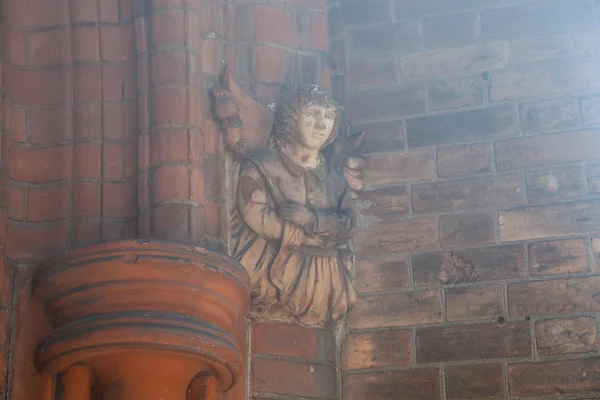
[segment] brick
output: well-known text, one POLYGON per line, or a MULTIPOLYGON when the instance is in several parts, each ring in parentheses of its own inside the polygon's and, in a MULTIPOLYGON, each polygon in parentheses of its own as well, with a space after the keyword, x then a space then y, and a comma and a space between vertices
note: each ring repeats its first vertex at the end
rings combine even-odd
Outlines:
POLYGON ((69 217, 71 202, 71 185, 63 185, 45 188, 30 188, 28 191, 28 204, 27 221, 34 222, 45 222, 67 218, 69 217))
POLYGON ((26 213, 25 198, 25 193, 26 189, 18 187, 12 186, 8 186, 7 193, 7 202, 6 206, 9 219, 16 220, 21 220, 25 217, 26 213))
POLYGON ((282 361, 266 359, 259 359, 255 358, 252 362, 252 390, 256 392, 328 399, 332 399, 334 395, 335 377, 335 371, 333 367, 324 365, 314 364, 294 363, 286 361, 282 361))
POLYGON ((441 327, 422 328, 417 330, 417 362, 433 362, 460 361, 484 359, 516 357, 526 357, 531 355, 531 336, 528 322, 512 322, 503 324, 490 323, 484 324, 475 324, 441 327))
POLYGON ((324 51, 328 50, 329 46, 328 17, 326 13, 316 13, 311 16, 310 27, 310 32, 308 35, 308 48, 312 50, 324 51))
POLYGON ((127 65, 104 65, 102 68, 102 78, 103 100, 115 102, 122 102, 135 99, 136 93, 135 83, 136 81, 135 71, 132 64, 127 65))
POLYGON ((542 356, 550 356, 564 354, 583 353, 597 351, 599 348, 599 343, 597 335, 597 326, 596 319, 592 317, 578 317, 580 318, 558 319, 536 321, 535 326, 537 349, 538 353, 542 356))
POLYGON ((10 24, 23 27, 39 27, 65 24, 69 23, 69 0, 60 0, 50 3, 39 3, 35 0, 9 0, 5 7, 10 8, 10 24))
POLYGON ((481 13, 481 33, 483 38, 490 39, 505 39, 523 37, 538 34, 543 34, 582 29, 599 25, 593 11, 591 2, 587 0, 558 0, 534 4, 488 10, 481 13))
POLYGON ((97 221, 76 221, 72 223, 71 234, 71 246, 76 246, 94 243, 100 240, 100 223, 97 221))
POLYGON ((265 82, 279 82, 283 77, 284 72, 287 65, 289 56, 287 52, 279 48, 263 46, 258 46, 254 51, 254 76, 258 79, 265 82))
POLYGON ((92 217, 100 215, 100 183, 94 182, 76 182, 73 188, 72 209, 73 217, 92 217))
POLYGON ((432 179, 434 166, 433 157, 430 151, 416 151, 401 153, 397 153, 377 154, 370 157, 368 165, 365 169, 365 182, 368 187, 383 185, 404 183, 416 181, 432 179))
POLYGON ((19 142, 25 142, 27 139, 27 119, 28 111, 20 108, 11 107, 8 111, 8 127, 11 140, 19 142))
POLYGON ((153 171, 152 180, 154 184, 153 197, 155 203, 160 203, 170 201, 185 201, 189 199, 190 195, 190 169, 185 166, 173 165, 175 166, 162 166, 153 171))
POLYGON ((422 48, 422 35, 418 23, 414 22, 405 22, 397 25, 390 25, 373 27, 365 29, 361 29, 353 30, 348 34, 351 54, 358 54, 371 55, 375 54, 414 51, 418 50, 422 48))
POLYGON ((440 393, 439 369, 428 368, 430 369, 417 369, 381 374, 357 375, 349 375, 344 378, 344 398, 348 400, 381 399, 400 400, 441 400, 440 393))
POLYGON ((9 57, 12 65, 27 65, 27 40, 25 36, 24 32, 13 30, 15 29, 10 29, 8 33, 9 34, 8 51, 9 57))
POLYGON ((128 103, 112 104, 103 104, 104 130, 104 135, 106 139, 119 140, 123 140, 132 138, 137 134, 135 112, 135 107, 133 103, 127 102, 128 103))
POLYGON ((423 28, 424 32, 424 39, 426 47, 455 47, 463 45, 472 44, 476 42, 478 33, 477 16, 475 13, 461 13, 459 14, 447 15, 439 17, 434 17, 425 19, 423 28))
POLYGON ((367 135, 364 146, 366 153, 401 150, 405 148, 405 133, 401 121, 391 121, 389 122, 385 122, 359 125, 353 126, 353 131, 359 131, 363 129, 367 131, 367 135))
POLYGON ((492 6, 496 6, 509 3, 505 0, 454 0, 450 2, 443 0, 397 0, 397 11, 398 17, 416 17, 436 13, 443 13, 464 10, 469 10, 481 8, 488 8, 492 6))
POLYGON ((369 226, 358 228, 355 237, 356 248, 358 253, 363 256, 390 253, 395 253, 428 249, 437 247, 435 220, 432 218, 416 219, 384 222, 373 224, 369 226))
POLYGON ((343 15, 344 21, 347 25, 353 25, 375 23, 389 22, 391 18, 391 0, 375 0, 368 3, 361 0, 352 0, 343 2, 341 7, 343 15))
POLYGON ((12 147, 11 150, 9 175, 11 179, 18 181, 32 183, 45 183, 71 179, 72 147, 62 147, 40 148, 33 149, 20 147, 12 147))
POLYGON ((553 65, 532 67, 495 73, 491 77, 490 99, 495 102, 554 94, 566 93, 600 87, 600 66, 592 62, 582 61, 584 62, 572 62, 553 65))
POLYGON ((583 172, 580 166, 549 170, 540 172, 526 174, 527 184, 527 196, 530 203, 550 201, 555 201, 572 199, 584 197, 586 193, 583 172))
POLYGON ((523 182, 519 175, 507 175, 485 178, 477 178, 465 180, 443 182, 418 185, 414 185, 412 189, 412 196, 413 208, 416 213, 431 213, 449 211, 465 210, 474 208, 485 207, 515 205, 524 203, 525 197, 525 190, 523 182))
POLYGON ((73 89, 72 84, 72 72, 70 68, 61 68, 38 70, 23 70, 11 68, 6 71, 7 76, 6 81, 7 89, 13 101, 22 105, 38 106, 69 102, 72 100, 73 89))
POLYGON ((169 204, 152 208, 151 213, 151 228, 152 236, 159 237, 168 237, 174 240, 189 240, 188 235, 189 230, 188 225, 190 220, 189 215, 189 210, 190 206, 185 204, 169 204))
POLYGON ((274 324, 258 323, 253 326, 252 335, 252 351, 256 354, 264 354, 276 356, 295 357, 299 358, 333 362, 335 354, 334 348, 335 342, 331 332, 324 329, 314 329, 295 326, 274 324))
POLYGON ((73 153, 74 161, 73 165, 75 178, 101 178, 101 166, 102 162, 101 155, 102 150, 100 144, 96 143, 80 143, 75 145, 73 153))
POLYGON ((579 278, 510 284, 508 288, 508 302, 510 317, 539 316, 565 314, 576 312, 600 312, 600 299, 597 294, 600 281, 600 277, 579 278))
POLYGON ((103 178, 110 179, 119 179, 123 178, 123 148, 121 145, 107 144, 109 143, 103 145, 103 178))
POLYGON ((69 28, 63 28, 42 32, 34 32, 29 35, 29 44, 28 49, 30 66, 39 66, 55 64, 65 64, 71 62, 71 46, 70 39, 71 33, 69 28))
POLYGON ((297 19, 295 13, 282 8, 259 4, 254 5, 254 38, 259 41, 275 43, 297 48, 300 43, 297 24, 297 19))
POLYGON ((581 201, 552 205, 525 207, 499 212, 500 241, 512 241, 564 236, 595 233, 600 233, 600 201, 581 201))
POLYGON ((104 0, 100 6, 100 15, 101 21, 106 22, 118 22, 119 18, 119 0, 104 0))
POLYGON ((167 124, 186 125, 187 113, 186 114, 187 106, 187 90, 184 88, 175 87, 159 91, 153 94, 153 99, 151 103, 151 113, 152 119, 151 123, 156 126, 169 125, 167 124))
POLYGON ((400 80, 396 72, 394 57, 385 57, 371 58, 365 58, 351 59, 347 61, 346 74, 347 86, 350 88, 373 85, 384 85, 397 84, 400 80))
POLYGON ((466 246, 491 243, 495 243, 495 218, 493 214, 487 213, 473 213, 475 214, 452 215, 444 216, 440 217, 440 239, 442 247, 466 246))
POLYGON ((479 73, 494 69, 505 67, 508 63, 509 57, 508 45, 504 42, 493 42, 449 49, 441 49, 418 53, 406 54, 401 57, 400 65, 403 79, 410 81, 435 78, 441 78, 469 74, 479 73))
POLYGON ((492 319, 503 315, 503 295, 501 286, 485 286, 483 287, 472 287, 450 288, 446 289, 446 297, 447 317, 448 321, 464 321, 482 319, 492 319))
POLYGON ((137 189, 135 185, 131 183, 104 183, 103 192, 102 215, 106 217, 119 218, 123 218, 134 217, 137 213, 137 189))
POLYGON ((150 58, 150 66, 152 73, 151 87, 173 84, 178 84, 182 85, 187 83, 186 68, 186 52, 183 50, 161 50, 152 54, 150 58))
POLYGON ((36 260, 45 259, 50 256, 66 249, 66 243, 68 227, 66 223, 62 222, 48 225, 38 226, 27 226, 19 224, 8 224, 6 228, 6 233, 5 256, 10 259, 29 260, 36 260))
POLYGON ((446 368, 446 391, 448 400, 492 399, 493 398, 504 398, 504 372, 501 364, 488 364, 486 365, 478 365, 450 366, 446 368))
POLYGON ((563 241, 558 241, 537 243, 529 245, 529 262, 531 274, 535 276, 544 275, 549 275, 566 274, 587 272, 589 268, 587 249, 587 243, 583 240, 565 240, 563 241))
POLYGON ((523 65, 568 58, 570 54, 570 46, 568 34, 553 34, 549 35, 542 35, 526 37, 511 41, 511 60, 513 64, 523 65))
POLYGON ((73 106, 62 106, 54 108, 37 110, 30 110, 30 135, 32 144, 52 144, 72 140, 73 136, 73 106))
POLYGON ((566 130, 576 128, 579 124, 578 118, 579 110, 577 99, 570 97, 565 98, 554 99, 522 104, 519 107, 522 128, 524 132, 532 132, 554 130, 566 130))
POLYGON ((347 101, 347 109, 349 117, 352 121, 377 119, 382 118, 388 118, 421 114, 426 112, 426 101, 427 95, 425 90, 425 86, 417 84, 408 84, 392 89, 372 90, 361 92, 349 93, 347 101))
POLYGON ((484 100, 484 85, 482 80, 474 78, 465 78, 433 83, 429 85, 429 100, 430 110, 434 111, 473 106, 483 104, 484 100))
POLYGON ((595 194, 600 192, 600 164, 588 164, 586 167, 586 172, 588 191, 595 194))
POLYGON ((482 143, 483 144, 463 145, 437 149, 437 169, 439 177, 450 177, 491 172, 492 159, 491 148, 490 144, 482 143))
POLYGON ((72 10, 72 20, 79 22, 95 22, 98 20, 97 16, 98 6, 95 0, 82 0, 75 3, 71 4, 72 10))
POLYGON ((349 315, 347 319, 348 328, 352 330, 359 329, 366 329, 392 327, 398 327, 437 323, 441 322, 441 301, 440 292, 436 290, 430 291, 408 292, 384 295, 364 297, 360 297, 354 309, 349 315))
POLYGON ((574 395, 597 392, 600 384, 600 372, 599 365, 600 359, 596 358, 575 360, 539 363, 526 363, 509 365, 508 369, 510 392, 511 397, 529 397, 565 395, 574 395))
POLYGON ((407 123, 407 134, 408 142, 411 147, 467 142, 489 138, 495 138, 515 136, 518 134, 518 117, 516 108, 512 106, 503 106, 494 108, 466 111, 409 119, 407 123))
POLYGON ((496 162, 498 170, 502 171, 546 166, 567 163, 571 163, 596 160, 598 156, 596 149, 600 144, 600 133, 595 130, 584 130, 575 132, 570 132, 532 137, 509 139, 496 142, 496 162))
MULTIPOLYGON (((74 66, 73 74, 74 96, 74 100, 78 101, 87 100, 98 101, 102 100, 102 85, 104 84, 102 76, 102 71, 101 67, 94 65, 80 65, 75 67, 74 66)), ((91 104, 76 104, 75 108, 80 108, 87 106, 92 106, 91 104)), ((113 88, 116 82, 112 82, 110 93, 115 90, 113 88)), ((120 79, 120 75, 119 78, 119 90, 121 90, 120 79)))
POLYGON ((409 287, 409 280, 408 265, 405 258, 401 257, 389 257, 389 258, 366 260, 356 262, 355 283, 358 292, 367 293, 390 290, 397 290, 409 287))
POLYGON ((151 38, 150 42, 154 46, 183 45, 185 36, 184 29, 184 11, 179 9, 161 9, 153 12, 151 22, 152 29, 150 29, 151 38))
POLYGON ((587 95, 580 98, 582 118, 582 122, 584 126, 595 126, 600 125, 600 95, 587 95))
POLYGON ((412 360, 411 335, 411 331, 386 331, 386 332, 355 334, 349 335, 344 344, 342 355, 342 368, 345 370, 350 370, 370 368, 390 367, 410 364, 412 360))
POLYGON ((361 223, 365 223, 386 220, 396 217, 407 216, 410 211, 407 187, 396 187, 362 192, 356 203, 359 218, 361 223))
POLYGON ((571 34, 572 48, 572 52, 576 55, 586 57, 595 57, 600 55, 600 29, 593 29, 584 31, 574 32, 571 34))
POLYGON ((79 27, 72 27, 71 41, 72 51, 71 57, 74 62, 79 61, 99 61, 99 35, 97 27, 93 26, 81 26, 79 27))
MULTIPOLYGON (((456 251, 455 254, 473 265, 478 277, 478 281, 489 281, 522 277, 525 275, 525 267, 524 248, 520 245, 510 245, 488 248, 456 251)), ((425 286, 440 285, 439 274, 442 270, 442 265, 444 261, 444 253, 436 253, 416 254, 412 255, 412 263, 414 282, 415 286, 425 286)))

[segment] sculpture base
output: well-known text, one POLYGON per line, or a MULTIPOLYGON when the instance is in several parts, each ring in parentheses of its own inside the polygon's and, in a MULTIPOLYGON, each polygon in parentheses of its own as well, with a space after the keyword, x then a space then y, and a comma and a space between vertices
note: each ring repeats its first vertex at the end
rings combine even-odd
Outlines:
POLYGON ((243 368, 243 356, 234 336, 240 324, 244 325, 244 314, 249 304, 249 280, 244 268, 231 258, 193 245, 157 240, 130 240, 95 244, 67 252, 42 265, 34 277, 33 294, 42 300, 55 329, 39 348, 35 361, 41 371, 52 374, 62 372, 78 362, 92 368, 99 399, 183 399, 193 377, 201 373, 213 376, 219 391, 226 391, 234 385, 243 368))

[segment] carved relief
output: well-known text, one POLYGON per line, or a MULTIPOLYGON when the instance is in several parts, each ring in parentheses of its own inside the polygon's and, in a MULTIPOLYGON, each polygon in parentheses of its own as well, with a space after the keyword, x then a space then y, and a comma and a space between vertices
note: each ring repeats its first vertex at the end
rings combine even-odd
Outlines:
POLYGON ((291 92, 274 111, 260 104, 240 89, 227 69, 223 85, 214 89, 216 112, 223 125, 226 142, 236 161, 235 203, 231 217, 231 253, 249 272, 252 284, 252 315, 259 318, 282 320, 292 319, 307 325, 321 325, 337 321, 354 306, 357 295, 351 277, 354 261, 352 239, 356 224, 353 199, 363 187, 362 172, 365 162, 360 153, 366 134, 362 132, 352 137, 348 135, 339 107, 329 92, 319 85, 304 85, 291 92))

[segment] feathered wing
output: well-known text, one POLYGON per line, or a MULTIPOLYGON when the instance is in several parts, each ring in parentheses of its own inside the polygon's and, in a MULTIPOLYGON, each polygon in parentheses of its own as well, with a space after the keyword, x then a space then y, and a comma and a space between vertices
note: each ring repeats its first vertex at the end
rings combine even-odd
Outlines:
POLYGON ((223 129, 225 133, 225 140, 229 148, 237 158, 244 159, 249 154, 267 146, 270 140, 274 119, 274 114, 272 110, 264 106, 244 91, 240 87, 233 77, 230 69, 226 67, 222 84, 212 89, 215 97, 215 110, 219 119, 223 122, 223 129))

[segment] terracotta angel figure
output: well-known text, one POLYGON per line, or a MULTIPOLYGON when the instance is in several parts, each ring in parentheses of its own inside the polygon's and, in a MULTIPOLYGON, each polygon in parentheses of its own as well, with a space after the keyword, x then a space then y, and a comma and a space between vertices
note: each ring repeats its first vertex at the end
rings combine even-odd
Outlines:
POLYGON ((253 286, 253 312, 267 318, 284 320, 290 317, 305 325, 321 325, 337 321, 354 306, 357 296, 351 277, 354 259, 351 239, 356 226, 353 204, 354 191, 362 188, 361 174, 362 158, 349 156, 357 152, 365 134, 353 139, 338 136, 342 119, 340 108, 327 90, 318 85, 303 85, 296 89, 277 106, 274 113, 241 91, 232 79, 230 73, 226 71, 225 86, 215 89, 217 114, 223 120, 227 144, 239 161, 235 195, 236 203, 231 216, 231 253, 249 272, 253 286), (322 151, 331 144, 327 157, 322 151), (348 184, 351 179, 354 189, 348 184))

